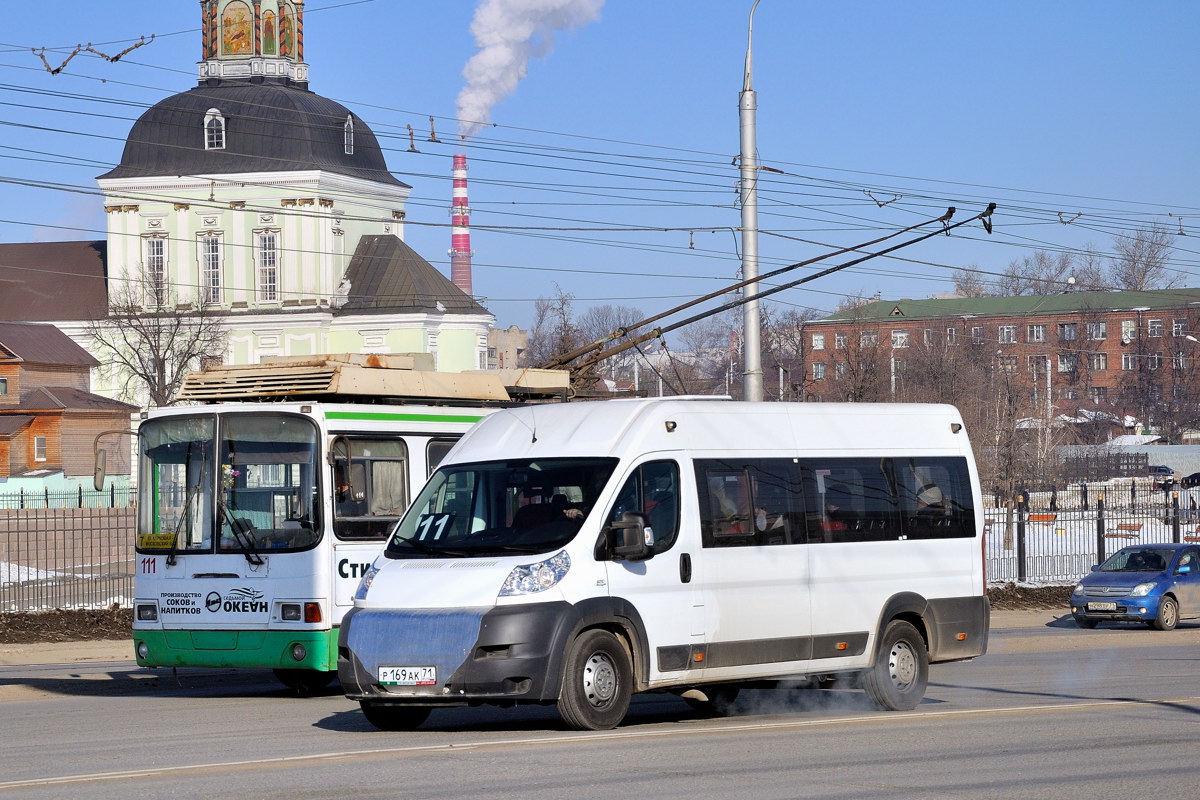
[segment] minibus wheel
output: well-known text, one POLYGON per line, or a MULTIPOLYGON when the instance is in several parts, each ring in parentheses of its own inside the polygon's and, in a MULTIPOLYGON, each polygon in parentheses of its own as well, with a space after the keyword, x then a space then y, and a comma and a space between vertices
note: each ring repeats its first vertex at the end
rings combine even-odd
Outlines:
POLYGON ((381 730, 388 731, 411 731, 418 727, 428 718, 432 709, 427 706, 393 705, 376 703, 371 701, 362 700, 359 705, 365 717, 372 725, 381 730))
POLYGON ((923 638, 910 623, 900 620, 892 620, 885 628, 880 640, 874 665, 862 673, 862 685, 868 697, 881 709, 900 711, 913 709, 919 704, 925 693, 928 676, 928 658, 923 638))
POLYGON ((327 687, 337 675, 336 671, 325 671, 301 669, 276 669, 272 672, 282 684, 292 690, 299 696, 309 696, 327 687))
POLYGON ((616 727, 627 713, 632 693, 632 667, 625 647, 613 633, 601 629, 593 629, 584 632, 574 641, 568 653, 560 696, 557 704, 560 715, 569 726, 580 730, 606 730, 616 727))

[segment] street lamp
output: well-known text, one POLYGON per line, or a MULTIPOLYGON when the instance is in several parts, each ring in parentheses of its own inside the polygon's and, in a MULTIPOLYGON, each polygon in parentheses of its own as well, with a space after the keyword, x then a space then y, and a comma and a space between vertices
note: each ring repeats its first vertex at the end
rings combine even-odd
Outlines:
MULTIPOLYGON (((748 41, 745 62, 743 90, 739 96, 741 212, 743 281, 758 278, 757 177, 756 148, 756 97, 752 87, 752 32, 754 12, 760 0, 754 0, 748 24, 748 41)), ((757 282, 745 284, 744 291, 747 299, 743 307, 743 385, 744 399, 750 401, 763 401, 763 380, 761 362, 760 317, 757 282)))

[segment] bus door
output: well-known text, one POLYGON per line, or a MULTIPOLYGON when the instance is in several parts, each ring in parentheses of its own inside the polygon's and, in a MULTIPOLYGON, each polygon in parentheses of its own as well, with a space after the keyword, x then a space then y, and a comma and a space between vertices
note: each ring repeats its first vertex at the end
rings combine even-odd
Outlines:
POLYGON ((414 490, 422 485, 456 441, 458 436, 413 436, 395 434, 371 437, 336 435, 331 443, 334 549, 334 605, 344 609, 352 606, 354 593, 363 575, 380 552, 390 531, 408 506, 414 490))
POLYGON ((683 671, 698 674, 703 668, 702 656, 704 640, 704 619, 701 590, 694 577, 694 559, 700 544, 695 534, 694 513, 688 513, 682 500, 680 467, 673 459, 641 463, 629 474, 606 517, 609 523, 621 520, 625 512, 639 512, 648 526, 645 534, 653 540, 652 557, 643 561, 612 560, 607 563, 609 590, 612 596, 623 598, 634 605, 644 625, 650 649, 651 679, 683 671))
POLYGON ((775 459, 696 459, 695 471, 699 500, 701 548, 694 554, 694 579, 703 591, 706 679, 778 675, 778 664, 809 661, 814 655, 811 620, 809 559, 801 493, 794 458, 775 459))

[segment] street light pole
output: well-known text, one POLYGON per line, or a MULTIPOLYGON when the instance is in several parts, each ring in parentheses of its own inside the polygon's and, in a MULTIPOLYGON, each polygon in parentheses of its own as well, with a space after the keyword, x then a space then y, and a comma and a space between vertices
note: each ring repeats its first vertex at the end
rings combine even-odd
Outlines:
MULTIPOLYGON (((745 62, 743 89, 739 98, 740 142, 740 182, 742 245, 742 280, 758 278, 757 164, 756 159, 756 96, 752 86, 752 29, 754 12, 760 0, 754 0, 748 24, 748 41, 745 62)), ((758 299, 751 299, 743 305, 743 391, 745 400, 758 402, 763 400, 763 378, 761 361, 760 312, 758 299)), ((746 298, 755 298, 758 293, 758 283, 746 284, 744 290, 746 298)))

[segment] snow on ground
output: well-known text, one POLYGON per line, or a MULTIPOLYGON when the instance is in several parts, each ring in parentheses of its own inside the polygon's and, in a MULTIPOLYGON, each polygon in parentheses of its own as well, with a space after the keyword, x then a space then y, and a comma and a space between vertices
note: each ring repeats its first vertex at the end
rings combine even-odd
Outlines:
POLYGON ((38 569, 8 562, 0 562, 0 586, 26 583, 36 581, 53 581, 61 579, 69 579, 86 578, 91 576, 72 573, 38 569))

